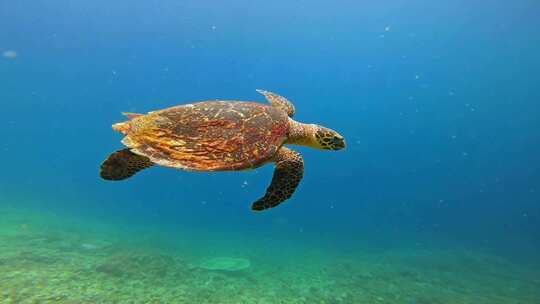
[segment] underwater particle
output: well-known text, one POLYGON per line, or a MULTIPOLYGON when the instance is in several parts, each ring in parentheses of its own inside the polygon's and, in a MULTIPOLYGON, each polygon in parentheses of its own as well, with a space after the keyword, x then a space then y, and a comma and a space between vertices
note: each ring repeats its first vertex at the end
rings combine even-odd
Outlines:
POLYGON ((7 50, 2 53, 2 56, 9 59, 15 59, 18 55, 16 51, 12 50, 7 50))
POLYGON ((455 92, 451 91, 449 91, 448 94, 450 96, 455 96, 455 92))
POLYGON ((216 30, 218 28, 214 25, 212 25, 211 28, 212 30, 216 30))
POLYGON ((385 28, 385 32, 389 32, 391 30, 391 26, 386 26, 385 28))
POLYGON ((462 152, 462 156, 466 157, 469 156, 469 153, 466 152, 462 152))
POLYGON ((193 266, 197 268, 214 271, 225 271, 232 272, 244 270, 251 266, 251 262, 247 259, 243 258, 223 257, 217 257, 213 258, 206 259, 193 266))
POLYGON ((415 77, 416 80, 420 79, 420 75, 418 74, 416 74, 415 77))

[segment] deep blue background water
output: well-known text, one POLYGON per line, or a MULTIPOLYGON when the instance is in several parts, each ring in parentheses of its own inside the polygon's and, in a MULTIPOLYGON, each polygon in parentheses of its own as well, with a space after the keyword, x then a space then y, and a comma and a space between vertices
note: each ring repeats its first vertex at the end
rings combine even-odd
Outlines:
POLYGON ((18 58, 0 58, 0 154, 3 161, 0 177, 0 195, 13 198, 13 205, 59 212, 74 217, 108 218, 128 225, 177 226, 254 235, 284 231, 283 239, 322 238, 344 246, 372 238, 374 244, 385 244, 447 241, 498 248, 499 252, 524 254, 538 259, 535 253, 540 247, 540 90, 540 34, 540 4, 535 1, 292 1, 149 1, 141 4, 124 1, 1 1, 0 6, 0 52, 15 50, 18 58), (205 99, 265 100, 254 89, 259 88, 277 92, 295 102, 298 121, 320 123, 345 135, 349 146, 344 152, 324 152, 301 148, 306 164, 305 178, 293 199, 275 209, 257 215, 250 212, 249 205, 263 193, 271 178, 271 165, 248 173, 197 174, 159 168, 150 169, 123 183, 104 182, 98 178, 98 165, 111 152, 121 147, 121 136, 110 129, 111 124, 122 120, 121 111, 142 112, 205 99))

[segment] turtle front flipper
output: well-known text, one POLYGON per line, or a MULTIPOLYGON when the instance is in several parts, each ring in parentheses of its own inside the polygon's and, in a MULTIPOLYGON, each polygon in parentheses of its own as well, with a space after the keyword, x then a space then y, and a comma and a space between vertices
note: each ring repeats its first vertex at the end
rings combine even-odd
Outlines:
POLYGON ((288 117, 293 117, 295 113, 295 108, 293 104, 288 100, 286 98, 274 93, 268 91, 257 89, 256 91, 261 94, 264 95, 268 102, 274 107, 282 110, 287 113, 288 117))
POLYGON ((302 156, 297 152, 282 146, 274 158, 276 165, 271 184, 267 189, 266 195, 254 203, 252 204, 252 210, 257 211, 261 211, 269 208, 273 208, 291 197, 299 184, 303 176, 304 168, 302 156))
POLYGON ((153 166, 154 164, 146 157, 135 154, 128 149, 124 149, 112 153, 102 164, 100 168, 100 175, 103 179, 110 180, 121 180, 126 179, 134 175, 138 172, 146 168, 153 166))

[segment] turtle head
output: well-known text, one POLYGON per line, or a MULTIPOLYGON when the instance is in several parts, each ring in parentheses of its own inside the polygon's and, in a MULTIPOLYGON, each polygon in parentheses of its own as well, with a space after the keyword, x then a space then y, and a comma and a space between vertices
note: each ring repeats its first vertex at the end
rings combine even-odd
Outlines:
POLYGON ((315 124, 306 124, 297 122, 291 119, 290 121, 289 136, 287 143, 297 145, 309 147, 322 150, 339 150, 344 149, 346 145, 343 137, 337 132, 331 129, 315 124))
POLYGON ((346 145, 343 137, 337 132, 331 129, 321 126, 315 125, 313 126, 314 130, 313 137, 312 139, 316 145, 314 147, 319 149, 328 150, 339 150, 344 149, 346 145))

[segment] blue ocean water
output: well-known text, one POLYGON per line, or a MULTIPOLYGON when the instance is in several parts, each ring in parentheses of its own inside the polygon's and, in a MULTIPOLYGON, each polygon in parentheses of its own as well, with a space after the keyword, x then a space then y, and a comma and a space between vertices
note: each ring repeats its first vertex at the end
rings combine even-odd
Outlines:
MULTIPOLYGON (((99 248, 99 241, 116 244, 106 236, 121 235, 122 241, 185 260, 227 255, 249 257, 253 268, 278 268, 290 264, 326 272, 320 281, 338 284, 332 287, 311 286, 316 271, 287 268, 306 280, 307 291, 293 286, 288 294, 269 296, 261 286, 250 290, 253 282, 226 275, 206 293, 168 298, 156 296, 155 303, 464 303, 540 303, 540 205, 540 93, 537 89, 540 82, 540 4, 535 1, 321 1, 153 1, 136 3, 124 1, 0 1, 0 125, 0 152, 3 162, 0 177, 0 208, 7 230, 0 230, 6 245, 0 256, 0 286, 12 291, 18 278, 8 273, 36 270, 44 278, 63 269, 62 260, 73 252, 57 247, 39 256, 54 255, 59 268, 47 274, 19 254, 42 246, 21 241, 41 239, 52 230, 62 238, 75 233, 83 248, 99 248), (111 124, 125 120, 121 112, 141 113, 195 101, 216 99, 266 102, 254 89, 265 89, 285 96, 295 104, 297 121, 320 124, 338 131, 347 139, 347 150, 334 152, 295 147, 305 158, 305 177, 293 198, 271 210, 253 214, 248 207, 265 192, 274 169, 269 165, 253 171, 236 173, 191 173, 163 168, 151 168, 124 182, 105 182, 98 177, 99 166, 109 153, 121 148, 121 134, 111 131, 111 124), (371 280, 396 290, 368 289, 355 265, 387 265, 370 259, 383 256, 398 269, 404 263, 433 288, 429 291, 399 283, 393 270, 370 270, 371 280), (463 290, 440 278, 460 266, 470 269, 470 262, 487 260, 486 255, 496 260, 470 275, 488 274, 463 290), (510 280, 497 273, 514 273, 512 291, 490 298, 510 280), (251 297, 240 301, 235 292, 223 288, 236 284, 251 297), (311 261, 310 251, 331 264, 311 261), (452 268, 443 263, 451 257, 458 257, 452 268), (21 242, 13 252, 8 241, 21 242), (340 257, 353 264, 346 267, 339 263, 340 257), (349 277, 333 275, 350 269, 349 277), (441 293, 443 286, 456 294, 441 293)), ((86 293, 63 294, 60 302, 149 303, 142 300, 114 299, 97 285, 92 298, 76 298, 86 293)), ((47 293, 46 287, 21 293, 0 294, 0 303, 26 303, 47 293)), ((272 285, 289 277, 284 270, 270 274, 260 275, 272 285)), ((190 283, 206 275, 199 272, 190 280, 171 279, 172 287, 190 283)), ((250 272, 242 276, 263 280, 250 272)), ((465 276, 459 269, 454 277, 465 276)))

